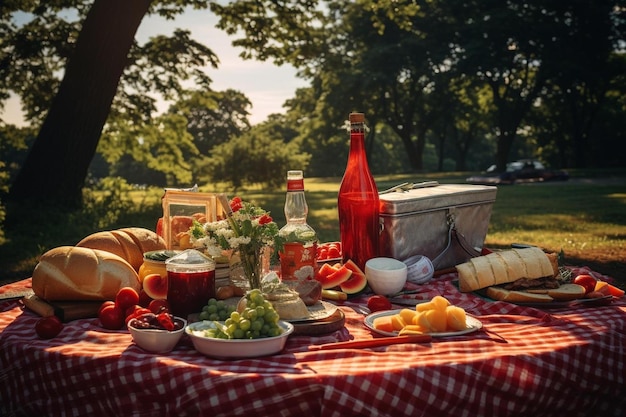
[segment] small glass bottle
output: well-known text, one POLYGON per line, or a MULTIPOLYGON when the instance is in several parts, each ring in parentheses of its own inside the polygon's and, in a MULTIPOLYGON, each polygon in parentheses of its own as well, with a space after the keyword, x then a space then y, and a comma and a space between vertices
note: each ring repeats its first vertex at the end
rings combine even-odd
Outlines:
POLYGON ((279 232, 279 236, 284 239, 284 246, 280 254, 281 281, 291 287, 295 287, 297 283, 306 279, 314 279, 317 267, 317 247, 318 239, 315 230, 307 224, 308 206, 305 198, 303 172, 299 170, 290 170, 287 174, 287 190, 284 210, 287 224, 279 232))
POLYGON ((338 195, 338 211, 343 262, 350 260, 356 263, 358 267, 364 270, 366 261, 379 255, 379 196, 376 184, 370 172, 365 150, 365 119, 363 113, 351 113, 349 117, 350 127, 350 147, 347 165, 340 187, 338 195))

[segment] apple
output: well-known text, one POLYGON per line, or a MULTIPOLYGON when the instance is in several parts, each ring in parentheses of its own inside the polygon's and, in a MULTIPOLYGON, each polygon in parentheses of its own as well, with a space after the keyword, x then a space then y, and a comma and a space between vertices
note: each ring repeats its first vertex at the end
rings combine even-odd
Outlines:
POLYGON ((596 285, 597 281, 595 278, 590 275, 586 274, 583 274, 576 276, 573 281, 573 283, 581 286, 585 288, 585 294, 587 294, 595 290, 596 285))
POLYGON ((144 278, 143 283, 143 289, 148 296, 154 300, 167 299, 168 285, 167 277, 163 277, 159 274, 149 274, 144 278))

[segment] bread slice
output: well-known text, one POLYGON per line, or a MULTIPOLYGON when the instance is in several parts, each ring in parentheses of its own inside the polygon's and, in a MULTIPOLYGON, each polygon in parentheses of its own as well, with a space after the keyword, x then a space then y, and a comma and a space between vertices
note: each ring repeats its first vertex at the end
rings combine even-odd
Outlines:
POLYGON ((476 277, 479 285, 482 288, 494 285, 496 285, 496 279, 493 272, 490 262, 488 258, 484 256, 480 256, 471 259, 470 261, 474 266, 476 273, 476 277))
POLYGON ((522 263, 521 259, 518 255, 515 250, 508 250, 506 251, 501 251, 500 255, 504 263, 507 270, 507 276, 505 282, 498 283, 501 284, 514 281, 525 276, 526 270, 522 263))
POLYGON ((477 278, 477 274, 473 263, 468 262, 455 266, 459 276, 459 287, 461 292, 470 292, 475 290, 481 288, 477 278))
MULTIPOLYGON (((522 251, 516 250, 515 252, 520 256, 522 262, 526 269, 525 277, 542 277, 541 261, 548 259, 544 256, 539 256, 535 250, 527 251, 522 251)), ((531 249, 541 249, 535 248, 528 248, 531 249)))
POLYGON ((495 300, 516 303, 546 303, 554 300, 549 294, 538 294, 521 291, 511 291, 498 287, 489 287, 486 292, 489 297, 495 300))
POLYGON ((499 254, 499 253, 495 252, 493 253, 498 256, 486 257, 489 262, 493 272, 495 280, 495 283, 502 282, 503 279, 508 279, 507 269, 506 265, 499 254))
POLYGON ((553 289, 548 289, 547 294, 556 300, 561 301, 568 301, 577 299, 582 298, 585 294, 585 288, 579 285, 575 284, 562 284, 559 288, 553 289))

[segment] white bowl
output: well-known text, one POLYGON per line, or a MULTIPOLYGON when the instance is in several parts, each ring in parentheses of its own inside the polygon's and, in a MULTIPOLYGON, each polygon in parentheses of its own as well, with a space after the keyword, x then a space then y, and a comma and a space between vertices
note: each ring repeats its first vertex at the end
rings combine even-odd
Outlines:
POLYGON ((180 329, 173 331, 154 329, 140 329, 132 326, 132 319, 129 323, 128 328, 132 336, 133 340, 140 348, 153 353, 167 353, 173 350, 183 334, 188 321, 179 317, 174 317, 175 320, 182 321, 183 325, 180 329))
POLYGON ((283 329, 283 333, 278 336, 254 339, 221 339, 208 337, 204 335, 204 330, 215 327, 212 321, 202 321, 189 324, 186 328, 186 332, 190 337, 195 348, 199 352, 207 356, 222 359, 233 359, 257 357, 271 355, 282 351, 289 335, 294 331, 294 327, 291 323, 283 321, 278 322, 279 326, 283 329))
POLYGON ((424 284, 431 280, 434 274, 434 267, 430 259, 422 255, 414 255, 403 261, 407 266, 407 281, 419 284, 424 284))
POLYGON ((383 257, 373 258, 367 261, 365 267, 365 273, 368 284, 375 293, 381 295, 392 295, 402 290, 407 280, 407 268, 406 264, 396 259, 383 257))

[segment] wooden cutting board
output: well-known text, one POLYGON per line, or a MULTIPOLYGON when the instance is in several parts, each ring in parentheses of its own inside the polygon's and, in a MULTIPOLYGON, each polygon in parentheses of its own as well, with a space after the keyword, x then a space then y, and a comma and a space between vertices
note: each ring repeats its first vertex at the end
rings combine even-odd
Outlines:
POLYGON ((291 323, 294 325, 294 335, 309 335, 311 336, 330 333, 340 329, 345 325, 345 315, 341 309, 337 308, 337 310, 329 317, 312 321, 298 322, 291 323))
POLYGON ((67 322, 78 319, 89 318, 93 318, 97 317, 98 311, 103 301, 46 301, 35 295, 25 296, 23 300, 25 306, 43 317, 55 315, 63 322, 67 322))

